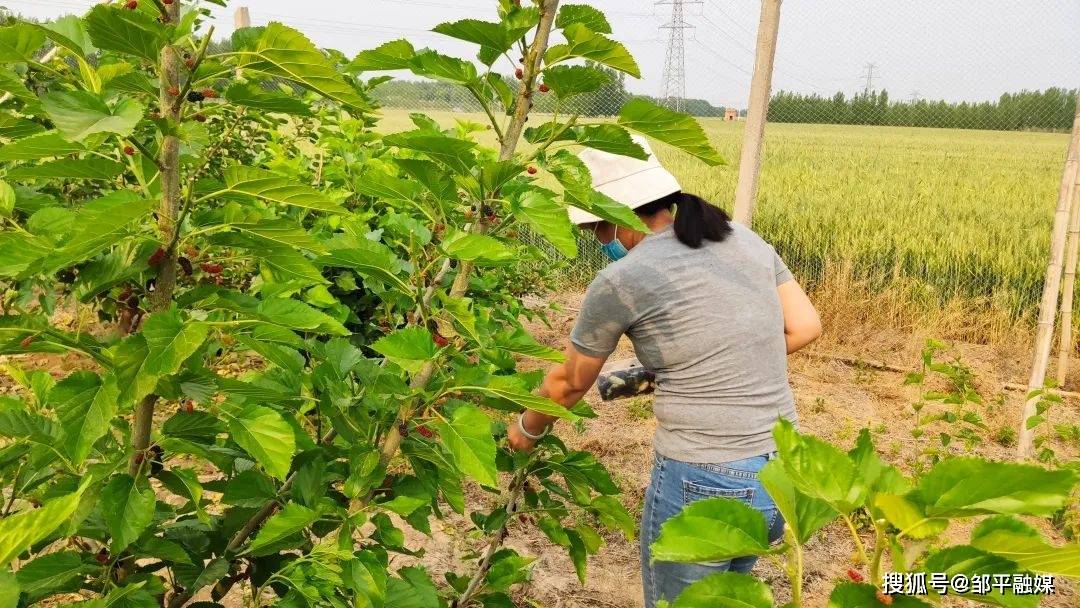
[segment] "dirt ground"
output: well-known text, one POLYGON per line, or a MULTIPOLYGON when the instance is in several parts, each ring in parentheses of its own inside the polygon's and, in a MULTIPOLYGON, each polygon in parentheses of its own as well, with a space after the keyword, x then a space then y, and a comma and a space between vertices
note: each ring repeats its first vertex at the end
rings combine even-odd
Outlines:
MULTIPOLYGON (((881 457, 899 465, 912 454, 916 444, 910 433, 915 421, 911 403, 917 399, 917 389, 903 385, 904 374, 879 371, 824 358, 795 355, 790 359, 790 379, 796 395, 801 428, 845 447, 852 445, 860 428, 870 427, 881 457)), ((607 534, 607 546, 589 561, 587 584, 579 585, 568 557, 537 531, 515 523, 507 544, 524 554, 537 557, 531 584, 520 594, 538 606, 628 608, 642 606, 638 546, 618 535, 607 534)), ((651 467, 651 440, 655 425, 648 397, 603 403, 593 389, 586 398, 599 416, 586 422, 583 434, 565 426, 558 433, 573 448, 591 451, 607 466, 623 489, 623 502, 635 516, 639 515, 651 467)), ((957 344, 942 357, 958 356, 976 372, 978 390, 985 400, 980 412, 994 437, 1002 428, 1015 428, 1024 392, 1003 392, 1003 383, 1024 380, 1029 355, 1026 345, 1010 344, 994 346, 957 344)), ((929 336, 827 327, 826 334, 810 351, 885 362, 903 368, 918 366, 921 347, 929 336)), ((834 524, 810 542, 806 549, 806 606, 823 608, 835 580, 845 575, 855 548, 844 524, 834 524)), ((566 345, 581 295, 564 294, 555 301, 565 312, 552 315, 550 328, 539 323, 529 328, 542 342, 557 349, 566 345)), ((790 599, 785 576, 775 565, 762 559, 753 572, 772 585, 778 606, 790 599)), ((452 564, 470 543, 456 549, 446 542, 461 532, 452 532, 426 543, 428 565, 441 557, 452 564)), ((1058 594, 1043 601, 1042 606, 1060 608, 1080 606, 1080 598, 1067 581, 1058 581, 1058 594)), ((1011 459, 1015 448, 988 439, 971 452, 992 458, 1011 459)), ((1069 399, 1050 415, 1054 422, 1080 423, 1078 401, 1069 399)), ((1077 446, 1054 445, 1059 458, 1077 459, 1077 446)), ((629 342, 624 340, 612 358, 626 358, 634 356, 629 342)), ((952 533, 958 543, 966 540, 970 527, 954 526, 952 533)), ((1059 543, 1065 541, 1058 531, 1045 526, 1043 531, 1059 543)), ((1080 386, 1079 373, 1066 386, 1080 386)))
MULTIPOLYGON (((912 402, 917 399, 917 388, 903 386, 903 374, 839 361, 831 357, 797 354, 790 359, 790 379, 795 391, 801 428, 845 447, 852 444, 860 428, 870 427, 880 454, 887 460, 901 465, 914 451, 912 402)), ((552 546, 538 530, 515 521, 506 544, 524 555, 535 557, 532 581, 516 591, 518 605, 557 608, 595 607, 608 608, 633 608, 642 606, 638 544, 616 534, 605 534, 606 546, 589 560, 587 584, 579 585, 566 552, 552 546)), ((622 500, 633 516, 639 516, 651 465, 651 439, 656 424, 651 415, 651 397, 602 403, 593 389, 586 397, 599 416, 586 422, 582 433, 564 425, 557 432, 573 448, 591 451, 606 465, 623 490, 622 500)), ((985 441, 971 451, 980 455, 1009 460, 1015 448, 994 440, 1002 429, 1014 429, 1024 393, 1003 391, 1003 383, 1024 381, 1029 354, 1024 342, 993 345, 954 344, 944 357, 958 356, 975 371, 978 390, 985 400, 980 413, 991 431, 985 441)), ((835 355, 914 369, 927 336, 917 332, 884 332, 861 327, 826 327, 825 337, 809 349, 820 355, 835 355)), ((835 580, 845 575, 855 548, 845 527, 834 524, 811 541, 806 548, 806 607, 823 608, 835 580)), ((461 562, 474 554, 484 540, 470 534, 471 525, 461 517, 432 522, 432 538, 409 532, 409 547, 426 550, 421 561, 438 581, 446 570, 462 571, 461 562)), ((563 293, 553 302, 563 310, 550 314, 550 325, 534 323, 529 329, 542 343, 562 349, 571 331, 581 295, 563 293)), ((763 559, 754 572, 772 586, 778 606, 790 597, 786 580, 779 568, 763 559)), ((81 359, 52 357, 19 361, 24 365, 46 369, 58 377, 79 366, 81 359)), ((1080 607, 1076 586, 1058 579, 1058 594, 1043 601, 1042 606, 1053 608, 1080 607)), ((1080 424, 1080 401, 1068 399, 1050 413, 1052 422, 1080 424)), ((493 505, 500 498, 473 488, 466 494, 474 505, 493 505)), ((1053 446, 1061 459, 1078 459, 1078 446, 1057 442, 1053 446)), ((1067 387, 1080 387, 1080 360, 1075 362, 1067 387)), ((634 353, 626 340, 612 357, 629 359, 634 353)), ((954 526, 951 532, 957 542, 963 542, 971 527, 954 526)), ((14 392, 11 380, 0 373, 0 394, 14 392)), ((1065 542, 1058 530, 1046 526, 1042 530, 1057 543, 1065 542)), ((394 568, 413 564, 414 558, 393 557, 394 568)), ((244 606, 239 597, 228 597, 227 606, 244 606)))

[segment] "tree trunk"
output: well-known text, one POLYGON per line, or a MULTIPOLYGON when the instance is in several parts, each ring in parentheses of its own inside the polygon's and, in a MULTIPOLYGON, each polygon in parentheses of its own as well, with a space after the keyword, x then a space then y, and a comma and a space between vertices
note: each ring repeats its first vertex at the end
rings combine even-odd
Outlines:
MULTIPOLYGON (((1061 281, 1069 214, 1080 169, 1080 104, 1078 104, 1058 197, 1057 206, 1053 222, 1049 260, 1043 288, 1031 373, 1028 384, 1029 392, 1043 389, 1052 346, 1053 330, 1061 281)), ((1032 452, 1034 435, 1033 429, 1027 428, 1027 422, 1035 413, 1039 397, 1026 399, 1019 422, 1019 439, 1016 456, 1021 459, 1027 458, 1032 452)))
POLYGON ((780 18, 781 0, 762 0, 754 68, 740 160, 739 178, 735 198, 734 219, 747 226, 751 225, 759 187, 763 140, 771 94, 771 87, 780 18))
POLYGON ((1073 335, 1072 319, 1076 269, 1080 250, 1080 179, 1074 187, 1074 192, 1070 218, 1064 277, 1062 288, 1062 298, 1059 327, 1061 332, 1060 337, 1057 372, 1057 388, 1064 388, 1072 351, 1074 346, 1073 335))
MULTIPOLYGON (((162 198, 157 212, 159 229, 162 245, 168 248, 165 258, 160 265, 154 291, 150 296, 150 312, 166 311, 171 306, 176 283, 177 269, 176 247, 168 245, 174 242, 178 227, 176 223, 180 208, 180 182, 179 139, 173 135, 166 135, 163 139, 158 159, 161 167, 162 198)), ((179 105, 169 91, 180 89, 181 58, 175 46, 169 45, 162 49, 160 71, 162 75, 159 94, 162 116, 174 126, 179 124, 179 105)), ((129 462, 129 473, 133 476, 137 475, 142 466, 151 435, 153 418, 157 395, 148 395, 135 409, 132 436, 133 453, 129 462)), ((171 21, 175 23, 179 20, 181 2, 176 1, 166 7, 171 21)))

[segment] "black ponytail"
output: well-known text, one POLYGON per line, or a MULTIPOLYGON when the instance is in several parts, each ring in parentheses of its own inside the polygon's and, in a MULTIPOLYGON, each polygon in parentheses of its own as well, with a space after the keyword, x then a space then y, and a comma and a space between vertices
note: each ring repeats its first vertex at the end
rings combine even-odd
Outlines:
POLYGON ((663 210, 675 210, 674 231, 680 242, 694 249, 700 248, 705 240, 719 242, 724 241, 732 231, 728 215, 721 209, 694 195, 677 192, 635 209, 640 216, 651 216, 663 210))

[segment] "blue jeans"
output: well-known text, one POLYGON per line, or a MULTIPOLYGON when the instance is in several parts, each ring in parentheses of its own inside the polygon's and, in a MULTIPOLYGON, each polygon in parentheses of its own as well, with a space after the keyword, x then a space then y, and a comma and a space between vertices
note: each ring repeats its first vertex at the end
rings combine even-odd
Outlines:
POLYGON ((719 563, 679 563, 658 561, 652 564, 649 547, 659 535, 661 524, 681 511, 685 505, 704 498, 723 497, 740 500, 760 511, 766 518, 771 542, 782 537, 784 522, 773 501, 757 478, 757 472, 777 455, 772 453, 736 461, 712 464, 685 463, 656 454, 650 484, 646 492, 640 535, 643 584, 646 608, 653 608, 661 598, 673 602, 686 587, 712 573, 730 571, 748 573, 757 561, 757 557, 743 557, 719 563))

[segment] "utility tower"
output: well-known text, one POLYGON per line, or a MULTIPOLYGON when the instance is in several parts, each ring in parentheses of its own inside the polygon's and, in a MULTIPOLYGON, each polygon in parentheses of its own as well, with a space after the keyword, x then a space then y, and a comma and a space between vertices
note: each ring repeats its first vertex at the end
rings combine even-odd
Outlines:
POLYGON ((685 49, 685 30, 695 27, 684 20, 684 7, 688 4, 700 4, 702 0, 658 0, 656 5, 672 5, 671 21, 659 27, 669 31, 668 43, 663 74, 663 83, 660 97, 664 105, 677 111, 682 111, 686 94, 685 76, 686 72, 685 49))
POLYGON ((866 82, 864 92, 868 97, 873 90, 873 81, 875 77, 874 71, 877 67, 875 63, 869 63, 865 65, 866 72, 864 76, 866 82))

